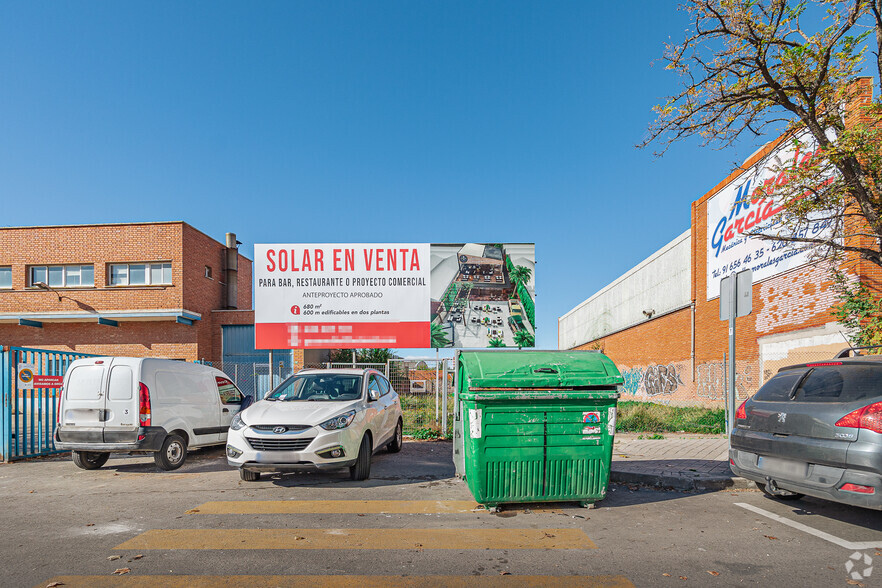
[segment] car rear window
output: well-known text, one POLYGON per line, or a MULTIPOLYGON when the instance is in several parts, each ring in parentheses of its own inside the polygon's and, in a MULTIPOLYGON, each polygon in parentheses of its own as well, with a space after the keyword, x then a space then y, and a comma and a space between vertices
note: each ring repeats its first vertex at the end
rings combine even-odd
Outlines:
POLYGON ((93 400, 99 398, 100 390, 105 368, 102 366, 86 366, 74 367, 69 376, 65 393, 68 400, 93 400))
POLYGON ((863 400, 882 396, 882 366, 845 364, 840 366, 831 366, 817 367, 812 370, 801 384, 797 393, 796 399, 800 401, 813 402, 849 402, 863 400))
POLYGON ((791 392, 799 379, 807 371, 804 369, 796 369, 780 372, 774 376, 760 388, 753 398, 758 401, 787 401, 791 392))

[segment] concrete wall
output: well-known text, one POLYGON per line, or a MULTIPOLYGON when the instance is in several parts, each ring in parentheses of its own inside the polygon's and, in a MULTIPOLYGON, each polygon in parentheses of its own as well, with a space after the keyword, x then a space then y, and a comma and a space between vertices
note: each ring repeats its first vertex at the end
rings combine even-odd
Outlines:
POLYGON ((559 349, 571 349, 645 322, 650 318, 643 311, 652 311, 652 317, 656 318, 690 305, 691 299, 691 231, 687 230, 626 273, 559 319, 559 349))

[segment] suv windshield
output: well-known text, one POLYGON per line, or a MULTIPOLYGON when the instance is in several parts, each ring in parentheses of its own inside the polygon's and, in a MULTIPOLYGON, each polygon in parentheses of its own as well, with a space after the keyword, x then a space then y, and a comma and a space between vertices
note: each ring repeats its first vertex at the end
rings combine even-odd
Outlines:
POLYGON ((354 375, 324 374, 306 374, 302 375, 294 375, 283 382, 264 399, 274 401, 347 401, 356 400, 361 397, 361 389, 362 377, 354 375))

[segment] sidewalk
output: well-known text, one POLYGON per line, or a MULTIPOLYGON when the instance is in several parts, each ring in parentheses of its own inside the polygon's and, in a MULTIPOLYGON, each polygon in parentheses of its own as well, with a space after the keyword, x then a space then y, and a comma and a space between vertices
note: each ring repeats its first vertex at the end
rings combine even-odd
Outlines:
POLYGON ((673 434, 664 434, 664 439, 648 439, 653 434, 617 433, 615 438, 610 477, 611 482, 641 484, 687 490, 720 490, 728 488, 755 488, 754 483, 733 475, 728 464, 728 441, 725 435, 673 434))

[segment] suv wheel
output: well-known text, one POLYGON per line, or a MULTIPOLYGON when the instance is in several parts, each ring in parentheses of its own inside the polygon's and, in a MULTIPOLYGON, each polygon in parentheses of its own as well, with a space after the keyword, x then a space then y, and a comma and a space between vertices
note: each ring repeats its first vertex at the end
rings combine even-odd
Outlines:
POLYGON ((171 434, 166 437, 159 451, 154 454, 154 459, 156 464, 160 469, 168 471, 177 469, 182 466, 186 459, 187 455, 187 447, 183 438, 176 434, 171 434))
POLYGON ((109 453, 103 453, 79 451, 71 451, 72 460, 76 466, 82 469, 89 470, 93 470, 101 468, 109 459, 109 453))
POLYGON ((396 453, 401 451, 403 443, 403 428, 402 421, 400 418, 397 423, 394 435, 392 440, 387 444, 387 448, 390 453, 396 453))
POLYGON ((260 478, 260 472, 252 471, 244 469, 239 470, 241 480, 246 481, 258 481, 260 478))
POLYGON ((371 466, 372 449, 370 437, 366 434, 362 440, 356 462, 350 469, 350 478, 354 481, 361 481, 369 478, 371 466))

